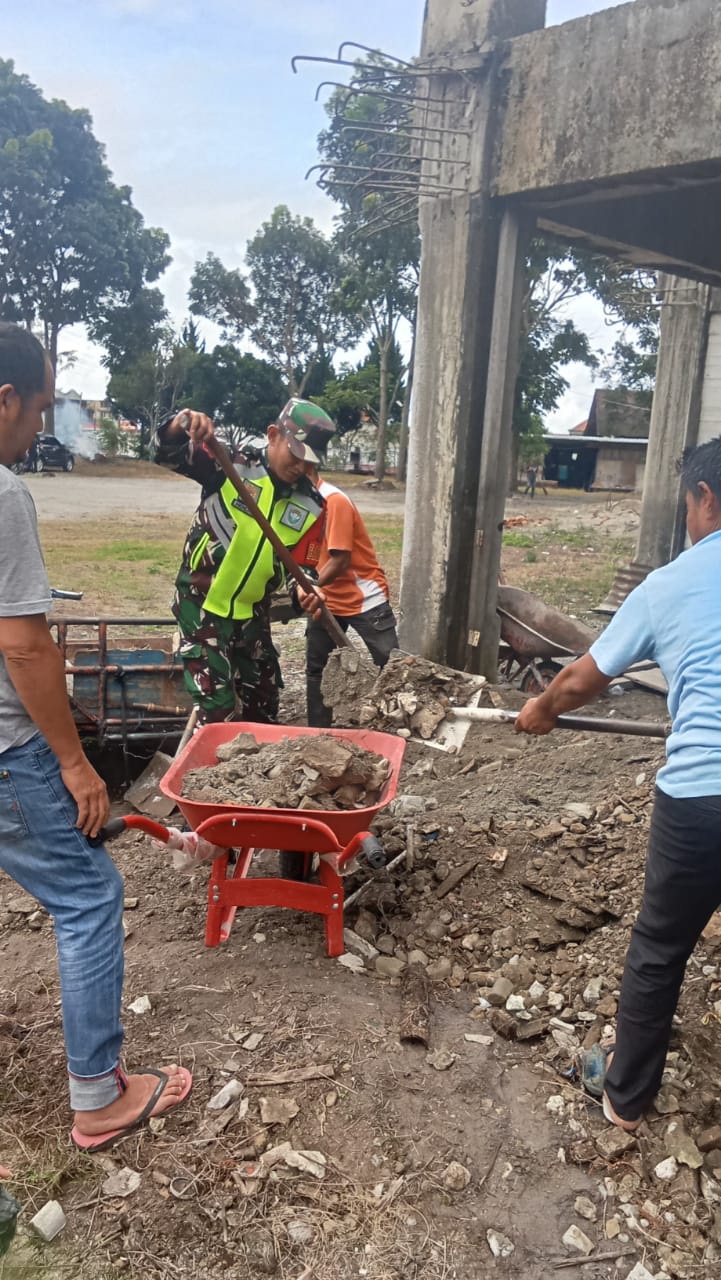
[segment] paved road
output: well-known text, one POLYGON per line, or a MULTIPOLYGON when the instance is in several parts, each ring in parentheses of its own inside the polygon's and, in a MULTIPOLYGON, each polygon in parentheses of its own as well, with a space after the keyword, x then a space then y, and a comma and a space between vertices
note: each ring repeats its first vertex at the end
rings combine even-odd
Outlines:
MULTIPOLYGON (((88 519, 97 519, 106 515, 127 516, 147 514, 191 515, 198 501, 199 491, 197 486, 189 480, 159 471, 157 479, 147 476, 136 478, 100 477, 49 473, 24 477, 33 495, 40 519, 44 521, 88 519)), ((352 490, 354 500, 365 515, 402 515, 404 499, 401 489, 377 492, 360 487, 352 490)))

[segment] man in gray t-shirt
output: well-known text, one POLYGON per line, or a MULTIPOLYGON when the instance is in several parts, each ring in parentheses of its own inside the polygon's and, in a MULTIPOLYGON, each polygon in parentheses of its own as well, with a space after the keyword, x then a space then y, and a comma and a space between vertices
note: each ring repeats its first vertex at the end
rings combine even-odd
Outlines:
MULTIPOLYGON (((0 618, 34 615, 46 615, 51 605, 50 589, 40 548, 33 500, 25 484, 6 467, 0 467, 0 618)), ((27 742, 38 731, 8 674, 4 657, 0 653, 0 752, 27 742)))
POLYGON ((42 425, 42 413, 54 400, 53 374, 42 347, 31 334, 15 325, 0 321, 0 868, 39 900, 54 919, 61 979, 63 1020, 72 1106, 76 1115, 72 1138, 81 1149, 97 1150, 112 1143, 151 1115, 158 1115, 187 1096, 192 1082, 188 1071, 177 1067, 125 1076, 119 1062, 123 1036, 120 1015, 123 977, 122 880, 105 849, 90 844, 109 816, 106 786, 84 756, 67 697, 64 662, 47 625, 50 591, 39 543, 34 505, 26 485, 8 469, 25 454, 42 425))

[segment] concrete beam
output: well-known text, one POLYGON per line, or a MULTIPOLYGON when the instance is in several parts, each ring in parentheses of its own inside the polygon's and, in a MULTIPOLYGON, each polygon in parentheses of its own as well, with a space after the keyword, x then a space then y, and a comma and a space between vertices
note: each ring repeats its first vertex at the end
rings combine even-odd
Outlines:
POLYGON ((718 230, 721 220, 721 181, 707 182, 695 181, 683 186, 679 177, 679 185, 671 189, 605 198, 602 191, 597 192, 593 200, 581 201, 532 203, 541 227, 574 240, 614 253, 621 249, 624 257, 636 264, 676 274, 686 274, 713 283, 721 281, 721 241, 718 230))
POLYGON ((488 42, 499 38, 505 40, 543 26, 545 22, 546 0, 426 0, 421 56, 425 57, 462 56, 481 50, 488 42))
POLYGON ((716 0, 636 0, 630 3, 511 41, 506 64, 508 91, 493 191, 501 196, 567 188, 712 160, 721 161, 721 7, 716 0))

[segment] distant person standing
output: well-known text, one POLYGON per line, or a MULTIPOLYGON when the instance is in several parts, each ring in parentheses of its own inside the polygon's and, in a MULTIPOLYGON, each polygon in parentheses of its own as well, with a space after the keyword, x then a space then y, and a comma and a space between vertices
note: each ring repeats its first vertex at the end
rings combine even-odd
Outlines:
MULTIPOLYGON (((318 585, 321 589, 327 606, 345 632, 350 625, 363 640, 374 663, 380 668, 385 665, 393 649, 398 648, 395 616, 389 602, 389 589, 385 574, 379 563, 365 524, 355 505, 346 493, 321 479, 316 466, 309 462, 306 466, 306 475, 319 492, 325 503, 323 532, 318 567, 318 585)), ((332 710, 324 703, 321 690, 322 675, 335 645, 319 618, 309 617, 306 644, 307 680, 307 717, 309 726, 326 728, 332 726, 332 710)), ((299 591, 299 601, 303 602, 303 593, 299 591)))
POLYGON ((535 463, 528 466, 526 474, 527 480, 526 488, 524 492, 527 495, 530 490, 530 497, 534 499, 538 472, 538 467, 535 463))

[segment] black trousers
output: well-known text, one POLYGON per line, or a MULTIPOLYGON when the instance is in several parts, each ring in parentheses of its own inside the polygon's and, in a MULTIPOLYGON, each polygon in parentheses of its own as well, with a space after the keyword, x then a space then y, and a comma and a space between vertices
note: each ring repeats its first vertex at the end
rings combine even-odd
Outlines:
MULTIPOLYGON (((321 623, 309 618, 306 635, 307 699, 307 718, 309 726, 326 728, 332 726, 332 710, 323 701, 321 689, 322 674, 335 644, 321 623)), ((367 612, 351 616, 334 616, 344 632, 351 626, 363 640, 375 664, 380 668, 385 665, 393 649, 398 648, 396 621, 390 604, 386 602, 367 612)))
POLYGON ((616 1112, 623 1119, 636 1120, 650 1103, 660 1087, 671 1034, 672 1024, 688 959, 710 917, 721 904, 721 796, 676 800, 657 789, 650 831, 644 891, 640 913, 634 925, 623 976, 617 1021, 616 1048, 606 1080, 607 1093, 616 1112))

